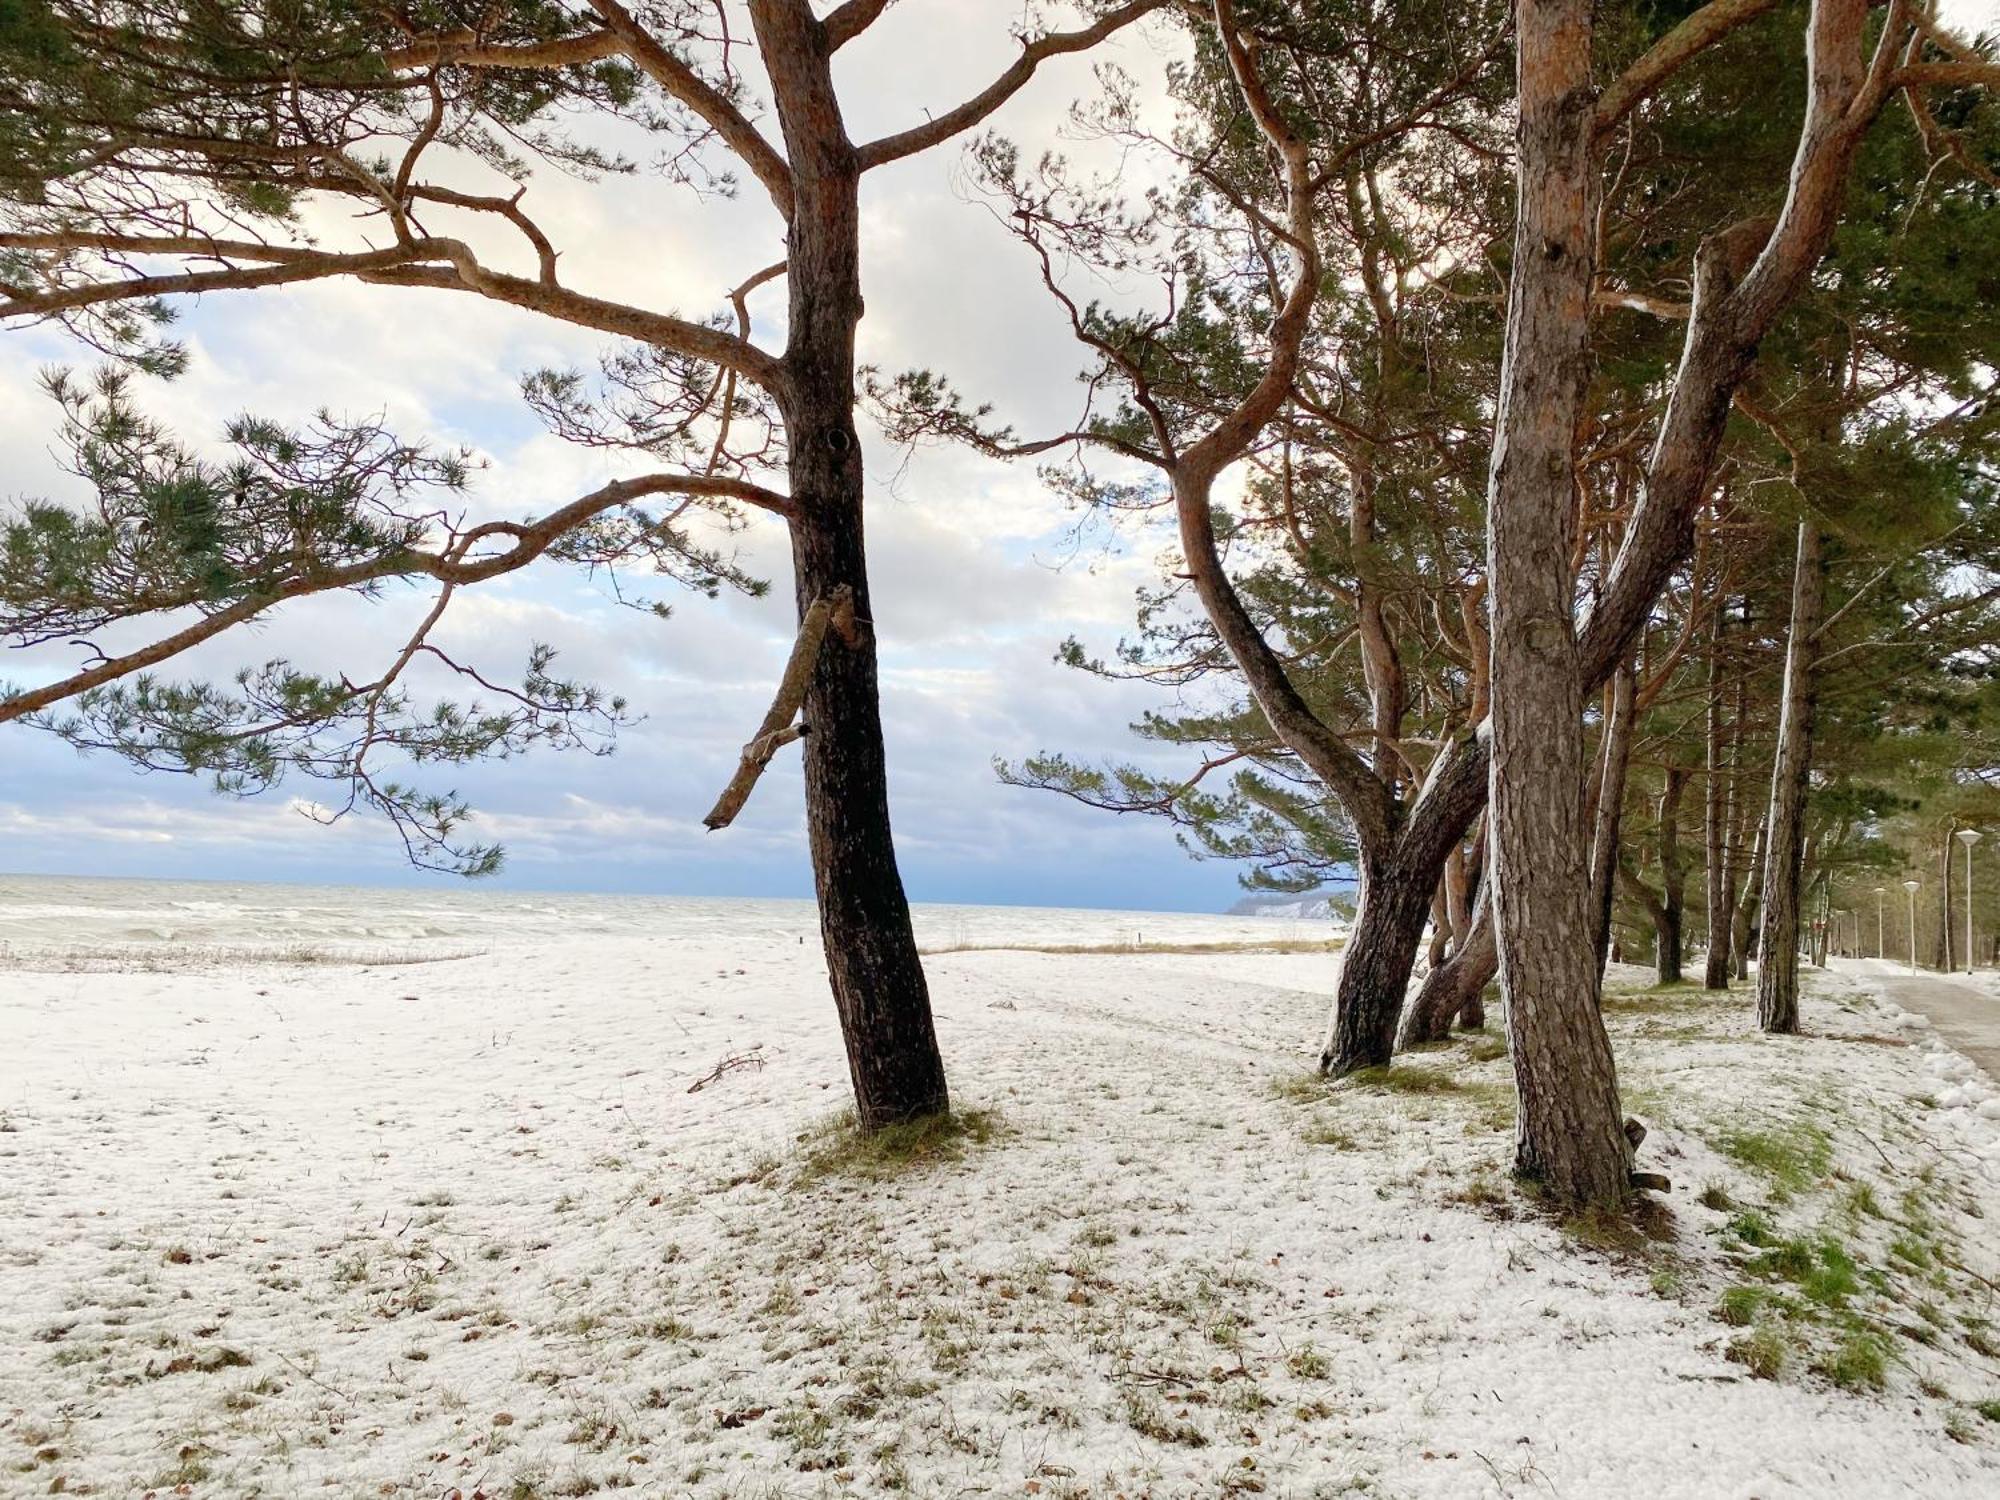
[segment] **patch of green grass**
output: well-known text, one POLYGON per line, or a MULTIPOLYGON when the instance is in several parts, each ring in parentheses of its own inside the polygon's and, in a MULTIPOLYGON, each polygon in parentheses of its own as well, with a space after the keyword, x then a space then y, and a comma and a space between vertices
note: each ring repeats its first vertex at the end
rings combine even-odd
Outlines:
POLYGON ((795 1182, 805 1184, 840 1176, 880 1179, 961 1159, 968 1145, 984 1145, 998 1138, 1005 1129, 991 1110, 961 1110, 899 1122, 873 1132, 861 1132, 850 1109, 799 1136, 800 1154, 795 1182))
POLYGON ((1563 1232, 1576 1241, 1593 1249, 1624 1254, 1636 1253, 1646 1247, 1647 1237, 1633 1210, 1625 1207, 1592 1207, 1564 1218, 1560 1226, 1563 1232))
POLYGON ((1495 1061, 1508 1056, 1508 1048, 1504 1039, 1471 1033, 1466 1049, 1466 1055, 1470 1061, 1478 1063, 1495 1061))
POLYGON ((1774 1381, 1782 1374, 1791 1354, 1791 1343, 1779 1329, 1766 1325, 1732 1341, 1725 1350, 1726 1358, 1745 1367, 1753 1377, 1774 1381))
POLYGON ((1816 1371, 1841 1388, 1880 1390, 1886 1382, 1887 1344, 1880 1336, 1864 1329, 1850 1330, 1833 1352, 1815 1364, 1816 1371))
MULTIPOLYGON (((1287 1355, 1286 1367, 1294 1377, 1304 1380, 1318 1380, 1326 1378, 1331 1372, 1331 1362, 1313 1345, 1309 1343, 1287 1355)), ((2000 1407, 2000 1403, 1993 1403, 1996 1407, 2000 1407)))
POLYGON ((1991 1422, 2000 1423, 2000 1398, 1988 1398, 1973 1403, 1972 1408, 1976 1413, 1986 1420, 1991 1422))
POLYGON ((1725 1236, 1732 1238, 1744 1245, 1755 1247, 1766 1247, 1775 1243, 1775 1232, 1765 1217, 1754 1209, 1745 1209, 1732 1217, 1724 1227, 1725 1236))
POLYGON ((1794 1283, 1808 1300, 1822 1307, 1837 1308, 1861 1288, 1856 1261, 1844 1245, 1829 1236, 1796 1236, 1779 1241, 1750 1262, 1748 1269, 1753 1273, 1794 1283))
POLYGON ((1466 1085, 1456 1078, 1440 1070, 1392 1064, 1384 1066, 1358 1070, 1347 1076, 1346 1083, 1348 1087, 1409 1095, 1431 1095, 1463 1092, 1466 1085))
POLYGON ((1904 1234, 1892 1240, 1887 1250, 1892 1258, 1902 1261, 1912 1268, 1920 1271, 1930 1269, 1934 1262, 1934 1256, 1931 1248, 1924 1239, 1916 1235, 1904 1234))
POLYGON ((1754 1284, 1736 1284, 1725 1289, 1718 1304, 1717 1314, 1721 1321, 1732 1327, 1748 1327, 1754 1322, 1768 1295, 1765 1288, 1754 1284))
POLYGON ((1309 1104, 1324 1100, 1329 1095, 1329 1081, 1317 1071, 1305 1070, 1287 1074, 1271 1082, 1268 1087, 1272 1097, 1282 1102, 1298 1104, 1309 1104))
POLYGON ((1203 1431, 1187 1420, 1174 1417, 1157 1398, 1143 1391, 1128 1388, 1124 1393, 1124 1417, 1127 1425, 1142 1436, 1158 1441, 1193 1448, 1207 1447, 1210 1439, 1203 1431))
POLYGON ((1307 1126, 1301 1134, 1305 1144, 1326 1146, 1345 1151, 1357 1149, 1361 1143, 1358 1138, 1332 1121, 1318 1120, 1307 1126))
POLYGON ((1762 1131, 1735 1131, 1726 1134, 1716 1143, 1726 1156, 1768 1180, 1780 1194, 1795 1194, 1825 1177, 1832 1164, 1831 1140, 1825 1130, 1802 1120, 1762 1131))

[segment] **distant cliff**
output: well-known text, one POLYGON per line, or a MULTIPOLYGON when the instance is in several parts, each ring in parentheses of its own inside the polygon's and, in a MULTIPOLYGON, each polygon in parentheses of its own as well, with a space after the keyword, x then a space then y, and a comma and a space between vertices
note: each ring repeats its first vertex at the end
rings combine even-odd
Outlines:
POLYGON ((1353 898, 1347 893, 1322 890, 1304 893, 1260 892, 1245 895, 1229 908, 1226 914, 1325 921, 1346 925, 1353 916, 1353 898))

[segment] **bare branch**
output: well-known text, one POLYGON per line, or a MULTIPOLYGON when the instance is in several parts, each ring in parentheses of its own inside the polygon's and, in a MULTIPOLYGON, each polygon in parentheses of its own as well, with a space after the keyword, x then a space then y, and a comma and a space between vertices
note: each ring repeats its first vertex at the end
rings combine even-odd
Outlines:
POLYGON ((847 0, 826 16, 822 23, 829 52, 835 51, 868 29, 884 12, 892 0, 847 0))
POLYGON ((1600 140, 1679 69, 1734 30, 1775 8, 1776 0, 1714 0, 1687 17, 1651 47, 1599 95, 1594 131, 1600 140))
POLYGON ((1049 33, 1027 42, 1016 62, 973 98, 923 124, 859 147, 858 163, 863 171, 927 150, 983 122, 1030 81, 1042 63, 1053 57, 1086 50, 1166 5, 1169 0, 1129 0, 1088 27, 1077 31, 1049 33))
POLYGON ((772 703, 752 740, 744 748, 738 769, 702 822, 712 832, 728 826, 741 810, 777 750, 803 736, 810 726, 793 724, 804 701, 826 635, 838 612, 846 612, 850 631, 853 609, 853 592, 845 586, 812 602, 801 618, 798 633, 772 703))
POLYGON ((791 216, 793 196, 791 169, 781 154, 735 105, 693 71, 630 14, 618 0, 589 0, 592 7, 618 37, 626 53, 654 82, 705 122, 758 179, 782 214, 791 216))

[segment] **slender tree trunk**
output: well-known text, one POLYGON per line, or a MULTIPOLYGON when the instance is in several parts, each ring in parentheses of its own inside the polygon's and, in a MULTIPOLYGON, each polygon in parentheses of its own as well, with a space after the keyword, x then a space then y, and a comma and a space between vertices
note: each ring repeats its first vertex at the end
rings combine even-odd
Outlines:
POLYGON ((1662 902, 1656 932, 1656 973, 1659 984, 1678 984, 1683 976, 1683 942, 1686 870, 1681 858, 1679 835, 1679 811, 1688 775, 1686 767, 1668 766, 1661 800, 1658 851, 1662 880, 1662 902))
POLYGON ((1574 623, 1575 438, 1588 374, 1598 172, 1593 156, 1592 0, 1518 0, 1516 10, 1518 187, 1512 276, 1489 491, 1488 541, 1492 615, 1492 721, 1490 853, 1500 972, 1518 1095, 1516 1168, 1565 1207, 1622 1202, 1629 1195, 1630 1145, 1624 1133, 1613 1056, 1599 1013, 1590 876, 1581 824, 1584 792, 1583 688, 1574 623))
POLYGON ((1441 884, 1433 894, 1431 908, 1431 936, 1426 957, 1427 969, 1433 970, 1441 964, 1450 948, 1452 937, 1447 896, 1441 884))
POLYGON ((1817 646, 1814 639, 1824 608, 1824 570, 1820 529, 1810 517, 1800 521, 1780 720, 1770 800, 1757 990, 1759 1024, 1768 1033, 1798 1032, 1797 977, 1806 796, 1811 762, 1816 705, 1813 675, 1817 646))
POLYGON ((1706 949, 1703 978, 1704 989, 1715 991, 1728 989, 1730 956, 1730 927, 1733 910, 1731 871, 1727 843, 1733 781, 1727 762, 1723 697, 1723 648, 1728 612, 1719 588, 1709 650, 1705 736, 1706 778, 1704 789, 1704 853, 1706 949))
POLYGON ((1636 672, 1628 659, 1617 669, 1609 689, 1601 739, 1591 858, 1592 908, 1594 915, 1594 960, 1600 983, 1609 955, 1622 812, 1635 713, 1636 672))
POLYGON ((927 991, 893 847, 879 704, 876 641, 865 566, 862 457, 853 421, 855 331, 862 313, 859 267, 858 164, 843 127, 822 31, 800 0, 755 0, 750 10, 770 76, 793 174, 795 203, 788 234, 789 325, 783 410, 789 454, 789 480, 800 513, 791 527, 799 611, 843 585, 852 590, 856 624, 850 641, 830 634, 819 657, 803 708, 806 812, 824 945, 862 1128, 871 1129, 947 1109, 948 1097, 927 991))
POLYGON ((1940 920, 1939 936, 1936 945, 1937 967, 1940 973, 1954 972, 1954 946, 1952 926, 1952 904, 1953 850, 1952 827, 1948 824, 1943 831, 1941 847, 1940 920))
POLYGON ((1768 820, 1760 817, 1757 823, 1744 889, 1733 910, 1730 943, 1734 979, 1747 980, 1749 962, 1755 948, 1764 869, 1764 854, 1768 820))

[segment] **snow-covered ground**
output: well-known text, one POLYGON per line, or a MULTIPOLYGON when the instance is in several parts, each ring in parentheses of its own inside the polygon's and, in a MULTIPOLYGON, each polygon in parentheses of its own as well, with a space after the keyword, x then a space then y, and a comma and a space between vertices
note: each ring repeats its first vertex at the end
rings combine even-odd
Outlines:
MULTIPOLYGON (((160 952, 68 962, 42 936, 0 970, 0 1494, 538 1497, 623 1488, 664 1496, 970 1495, 1817 1496, 2000 1494, 2000 1361, 2000 1180, 1982 1085, 1853 977, 1815 976, 1804 1039, 1755 1036, 1744 995, 1618 993, 1608 1005, 1630 1109, 1653 1129, 1640 1160, 1675 1183, 1650 1241, 1620 1246, 1605 1226, 1551 1225, 1506 1180, 1512 1096, 1494 1044, 1464 1040, 1376 1080, 1325 1089, 1309 1077, 1338 958, 1321 953, 939 953, 928 962, 957 1101, 988 1127, 956 1157, 891 1171, 842 1154, 843 1061, 813 943, 691 922, 653 932, 580 921, 517 941, 496 921, 475 956, 404 965, 160 952)), ((1015 919, 1021 935, 1069 945, 1118 922, 1015 919)), ((1178 918, 1150 916, 1146 942, 1174 942, 1178 918)))

